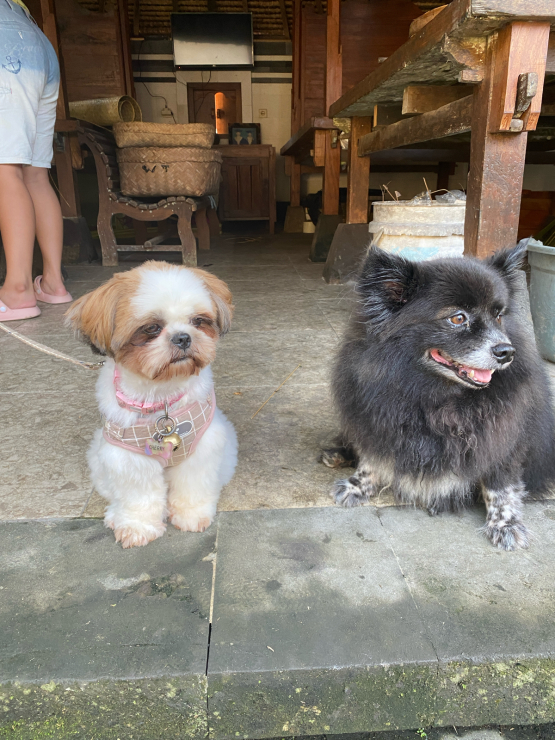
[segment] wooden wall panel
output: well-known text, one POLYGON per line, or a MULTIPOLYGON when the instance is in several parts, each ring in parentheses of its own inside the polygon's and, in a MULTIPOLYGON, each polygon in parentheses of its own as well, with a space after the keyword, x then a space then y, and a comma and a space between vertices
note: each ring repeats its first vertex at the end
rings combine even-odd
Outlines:
POLYGON ((65 64, 68 102, 87 99, 133 94, 133 90, 129 90, 130 78, 129 72, 122 68, 122 41, 119 37, 120 27, 117 8, 110 2, 106 4, 106 12, 100 13, 88 11, 73 0, 55 0, 61 51, 65 64))
POLYGON ((342 3, 341 16, 341 39, 343 50, 343 72, 342 81, 343 93, 355 85, 378 66, 378 57, 388 57, 400 46, 408 40, 410 22, 422 14, 417 5, 407 0, 348 0, 342 3))

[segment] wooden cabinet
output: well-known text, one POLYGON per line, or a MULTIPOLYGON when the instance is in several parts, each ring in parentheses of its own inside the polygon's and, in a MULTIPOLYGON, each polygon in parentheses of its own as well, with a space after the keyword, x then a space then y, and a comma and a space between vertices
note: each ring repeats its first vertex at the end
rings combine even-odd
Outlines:
POLYGON ((229 145, 216 147, 223 157, 222 170, 222 181, 220 189, 218 212, 221 221, 247 221, 268 220, 270 233, 274 233, 275 217, 275 148, 269 145, 229 145))

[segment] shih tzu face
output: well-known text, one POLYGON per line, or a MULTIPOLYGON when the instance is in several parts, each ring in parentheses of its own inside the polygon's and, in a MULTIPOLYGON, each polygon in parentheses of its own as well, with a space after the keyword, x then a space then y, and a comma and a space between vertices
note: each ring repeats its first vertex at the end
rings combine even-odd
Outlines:
POLYGON ((116 364, 145 379, 159 382, 196 375, 213 361, 218 338, 229 330, 233 310, 231 294, 225 283, 209 273, 199 269, 182 267, 161 262, 150 261, 135 269, 116 274, 105 284, 74 302, 67 314, 69 323, 88 339, 95 351, 113 358, 116 364))

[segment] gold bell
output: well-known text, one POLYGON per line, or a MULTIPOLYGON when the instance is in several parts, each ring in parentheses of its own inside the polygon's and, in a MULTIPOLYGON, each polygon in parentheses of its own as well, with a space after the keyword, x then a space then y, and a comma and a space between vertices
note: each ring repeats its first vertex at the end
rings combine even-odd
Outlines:
POLYGON ((180 447, 181 443, 181 439, 179 435, 175 432, 170 434, 163 437, 163 442, 171 442, 173 446, 173 451, 176 451, 180 447))

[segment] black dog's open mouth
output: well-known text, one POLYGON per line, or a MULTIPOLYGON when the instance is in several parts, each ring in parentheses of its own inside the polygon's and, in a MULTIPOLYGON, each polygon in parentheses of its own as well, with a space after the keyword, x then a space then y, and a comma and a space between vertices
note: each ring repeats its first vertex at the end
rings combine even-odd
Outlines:
POLYGON ((478 387, 484 387, 490 382, 494 371, 490 369, 472 368, 456 361, 444 353, 437 349, 432 349, 429 353, 431 358, 436 362, 447 367, 464 381, 471 385, 478 387))

